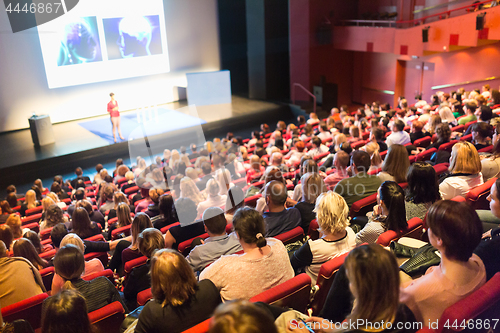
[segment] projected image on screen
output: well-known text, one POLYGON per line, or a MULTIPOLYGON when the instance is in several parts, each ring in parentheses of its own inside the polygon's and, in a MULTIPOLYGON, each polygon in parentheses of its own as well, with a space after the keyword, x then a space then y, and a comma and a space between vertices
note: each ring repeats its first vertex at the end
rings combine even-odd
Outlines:
POLYGON ((57 66, 62 66, 102 61, 99 37, 98 33, 96 16, 92 17, 88 17, 78 18, 64 26, 61 36, 59 54, 57 61, 57 66))
POLYGON ((162 54, 161 36, 161 32, 159 28, 159 15, 141 16, 103 19, 103 24, 107 51, 109 60, 147 56, 151 55, 162 54))

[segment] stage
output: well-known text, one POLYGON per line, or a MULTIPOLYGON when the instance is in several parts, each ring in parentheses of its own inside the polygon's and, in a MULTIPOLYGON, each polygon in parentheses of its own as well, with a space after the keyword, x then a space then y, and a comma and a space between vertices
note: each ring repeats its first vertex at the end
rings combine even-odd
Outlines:
MULTIPOLYGON (((178 149, 181 145, 188 146, 192 143, 202 144, 206 140, 224 136, 229 131, 235 132, 248 130, 264 122, 274 128, 278 120, 291 120, 293 116, 288 104, 253 100, 233 95, 231 104, 191 107, 184 101, 175 102, 144 109, 121 112, 122 130, 125 140, 113 143, 109 116, 101 116, 88 119, 66 122, 53 125, 55 143, 41 147, 34 147, 29 129, 0 134, 0 139, 3 144, 0 162, 0 191, 4 191, 9 184, 21 185, 31 183, 38 178, 51 178, 57 174, 72 173, 76 167, 93 168, 98 163, 106 163, 118 158, 123 158, 126 164, 134 164, 136 156, 148 158, 162 153, 163 149, 178 149)), ((50 187, 50 182, 43 185, 50 187)))

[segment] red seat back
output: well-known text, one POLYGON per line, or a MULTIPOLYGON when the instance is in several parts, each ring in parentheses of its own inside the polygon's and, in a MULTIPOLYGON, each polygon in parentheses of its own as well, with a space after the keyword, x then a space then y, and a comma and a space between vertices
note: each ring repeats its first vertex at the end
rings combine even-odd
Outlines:
POLYGON ((258 194, 248 197, 244 199, 245 203, 245 206, 255 207, 257 201, 262 195, 263 194, 259 193, 258 194))
POLYGON ((467 134, 469 135, 462 136, 460 139, 460 141, 467 141, 471 142, 472 140, 472 134, 467 134))
POLYGON ((40 205, 40 206, 26 210, 26 216, 30 216, 36 214, 41 213, 43 209, 43 206, 40 205))
POLYGON ((448 171, 449 164, 447 163, 441 163, 433 166, 436 172, 436 174, 438 177, 442 174, 448 171))
POLYGON ((99 235, 95 235, 87 238, 84 240, 91 241, 106 241, 103 235, 101 234, 97 234, 99 235))
POLYGON ((376 175, 382 171, 382 170, 381 166, 380 168, 372 170, 367 172, 368 175, 376 175))
POLYGON ((173 223, 162 228, 159 230, 163 233, 161 234, 166 234, 167 232, 171 227, 178 226, 180 225, 180 222, 177 222, 173 223))
POLYGON ((40 227, 39 223, 35 222, 30 223, 22 226, 24 227, 22 228, 26 228, 31 230, 37 233, 39 232, 40 227))
POLYGON ((307 274, 303 273, 281 284, 263 292, 255 296, 250 299, 251 302, 260 302, 284 308, 285 306, 306 314, 306 310, 309 300, 311 288, 311 279, 307 274))
POLYGON ((211 318, 208 319, 200 323, 193 327, 182 332, 183 333, 204 333, 208 332, 211 319, 211 318))
POLYGON ((209 237, 208 233, 203 233, 205 234, 202 234, 187 240, 182 242, 178 245, 178 251, 184 255, 185 256, 187 256, 191 250, 192 248, 191 244, 195 238, 201 238, 205 239, 209 237))
POLYGON ((125 317, 125 311, 123 307, 120 302, 116 301, 88 314, 89 319, 95 331, 96 332, 115 333, 119 333, 121 325, 125 317))
POLYGON ((284 245, 289 244, 295 242, 304 238, 304 233, 302 227, 299 226, 287 232, 275 236, 273 237, 282 241, 284 245))
POLYGON ((308 233, 309 237, 313 240, 315 240, 319 238, 319 233, 318 228, 319 230, 319 225, 317 221, 317 219, 315 219, 311 221, 309 226, 308 233))
POLYGON ((40 257, 41 258, 46 260, 49 261, 54 257, 56 253, 56 249, 55 249, 48 251, 44 252, 39 255, 40 257))
POLYGON ((459 141, 456 140, 451 140, 450 142, 440 145, 439 149, 437 150, 442 151, 447 151, 451 153, 453 145, 459 141))
POLYGON ((87 261, 91 260, 95 258, 100 260, 104 267, 106 267, 108 264, 109 259, 108 257, 108 253, 106 252, 90 252, 92 253, 85 254, 84 257, 85 261, 87 261))
POLYGON ((456 126, 452 128, 451 129, 452 132, 464 132, 465 128, 465 126, 463 125, 459 125, 457 126, 456 126))
POLYGON ((474 332, 498 332, 499 327, 493 328, 496 319, 500 319, 500 273, 497 273, 480 288, 465 298, 446 309, 443 313, 439 321, 439 329, 443 332, 453 332, 462 330, 461 324, 466 325, 470 319, 474 319, 472 328, 474 332), (444 327, 445 323, 458 323, 458 328, 451 325, 448 327, 444 327), (490 324, 486 328, 486 322, 490 324), (478 323, 482 323, 480 327, 478 323))
POLYGON ((468 128, 468 127, 476 123, 478 121, 476 120, 472 121, 471 121, 465 124, 465 132, 468 128))
POLYGON ((82 279, 86 281, 90 281, 98 277, 106 277, 111 283, 115 284, 114 275, 113 271, 111 269, 107 269, 99 272, 96 272, 82 276, 82 279))
POLYGON ((48 267, 41 270, 39 272, 42 278, 42 280, 46 290, 49 291, 51 290, 52 282, 55 272, 55 270, 53 266, 49 267, 48 267))
POLYGON ((21 222, 23 226, 30 223, 35 222, 41 221, 40 220, 42 216, 42 213, 37 213, 39 214, 34 214, 21 219, 21 222))
POLYGON ((493 149, 493 145, 490 145, 490 146, 483 148, 477 151, 480 153, 482 152, 487 153, 492 153, 493 149))
POLYGON ((328 293, 333 282, 334 277, 336 273, 344 262, 345 258, 347 257, 348 253, 342 255, 332 259, 322 265, 320 269, 316 283, 316 286, 319 288, 314 297, 309 307, 313 310, 313 314, 316 315, 320 312, 323 306, 326 299, 328 293))
POLYGON ((51 230, 52 232, 52 227, 44 229, 40 233, 40 239, 43 240, 50 238, 51 230))
POLYGON ((466 201, 476 210, 480 209, 485 210, 490 210, 489 202, 486 198, 489 196, 492 185, 496 182, 497 178, 495 177, 489 180, 483 184, 475 187, 469 190, 465 197, 466 201))
POLYGON ((349 214, 351 218, 358 216, 365 216, 367 212, 371 211, 375 205, 377 201, 376 198, 378 193, 374 193, 364 198, 353 203, 350 209, 350 210, 349 214))
POLYGON ((126 189, 124 192, 127 196, 128 195, 137 193, 140 189, 139 186, 136 185, 126 189))
POLYGON ((125 277, 124 281, 128 281, 127 280, 132 270, 136 267, 142 266, 142 265, 146 264, 147 260, 147 256, 143 256, 132 260, 130 260, 124 263, 124 269, 125 277))
POLYGON ((153 298, 151 288, 149 288, 138 293, 137 296, 137 302, 138 306, 144 306, 149 300, 153 298))
POLYGON ((314 160, 317 161, 321 160, 322 159, 330 154, 330 152, 323 152, 325 153, 321 153, 315 156, 314 155, 314 160))
POLYGON ((111 236, 112 240, 114 240, 118 239, 120 234, 122 233, 126 235, 124 236, 130 236, 131 234, 131 224, 129 225, 117 228, 114 230, 112 232, 111 236))
POLYGON ((1 308, 1 312, 4 322, 11 322, 15 320, 22 319, 28 321, 33 329, 35 330, 41 327, 41 322, 42 304, 44 300, 48 297, 48 293, 42 293, 11 305, 1 308))
POLYGON ((409 237, 421 240, 421 235, 423 232, 423 222, 419 217, 414 217, 408 221, 408 225, 407 230, 401 233, 398 233, 392 230, 388 230, 381 234, 377 239, 376 243, 386 247, 390 244, 391 241, 396 241, 402 237, 409 237))
POLYGON ((432 149, 428 149, 421 153, 417 155, 417 161, 425 161, 430 160, 431 156, 436 152, 437 152, 437 149, 435 148, 430 148, 432 149))

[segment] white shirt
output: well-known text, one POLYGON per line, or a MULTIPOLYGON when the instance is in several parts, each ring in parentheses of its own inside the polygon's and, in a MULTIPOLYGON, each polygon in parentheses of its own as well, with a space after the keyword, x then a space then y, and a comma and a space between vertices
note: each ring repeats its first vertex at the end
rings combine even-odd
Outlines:
POLYGON ((483 177, 481 173, 476 174, 468 176, 458 176, 448 177, 440 184, 439 189, 443 200, 448 200, 453 198, 459 196, 465 197, 468 191, 473 187, 483 184, 483 177))
POLYGON ((397 132, 393 132, 387 137, 386 142, 387 146, 389 147, 394 144, 398 144, 403 145, 411 142, 410 135, 405 131, 401 131, 397 132))
POLYGON ((322 132, 321 132, 317 135, 322 141, 332 138, 332 134, 330 132, 326 131, 322 132))
POLYGON ((207 200, 204 201, 199 203, 197 207, 198 217, 201 217, 206 209, 212 207, 221 207, 223 210, 226 202, 226 195, 218 195, 216 196, 209 196, 207 200))

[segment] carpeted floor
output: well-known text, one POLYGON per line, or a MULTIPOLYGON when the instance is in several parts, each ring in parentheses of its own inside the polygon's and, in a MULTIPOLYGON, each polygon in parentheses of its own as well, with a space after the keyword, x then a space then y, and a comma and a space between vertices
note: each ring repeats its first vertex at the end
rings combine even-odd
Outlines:
MULTIPOLYGON (((199 125, 205 124, 206 121, 180 112, 163 108, 158 108, 157 113, 153 110, 145 112, 144 115, 140 114, 140 124, 137 112, 126 113, 121 115, 120 125, 122 134, 126 140, 131 139, 135 139, 146 135, 150 136, 199 125), (143 117, 147 120, 144 122, 143 117)), ((114 141, 112 131, 112 125, 109 118, 100 118, 95 120, 84 121, 77 123, 82 127, 112 144, 114 141)), ((117 135, 117 140, 121 141, 117 135)))

